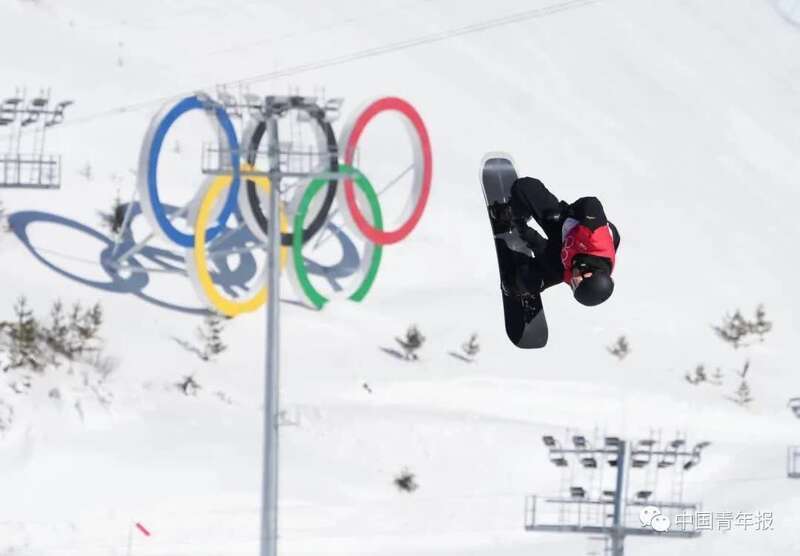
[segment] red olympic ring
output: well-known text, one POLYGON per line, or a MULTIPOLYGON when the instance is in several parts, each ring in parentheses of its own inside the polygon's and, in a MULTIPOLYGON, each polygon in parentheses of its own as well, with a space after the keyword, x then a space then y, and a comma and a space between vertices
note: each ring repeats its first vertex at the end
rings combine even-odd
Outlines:
POLYGON ((377 245, 385 245, 398 242, 407 236, 417 224, 424 210, 430 191, 432 175, 432 157, 429 137, 421 117, 411 105, 402 99, 394 97, 385 97, 372 103, 359 115, 348 136, 344 154, 344 164, 352 165, 358 140, 368 123, 381 112, 391 110, 398 111, 408 119, 419 137, 422 160, 416 160, 415 165, 421 162, 422 168, 421 187, 417 204, 409 218, 397 230, 382 231, 372 226, 360 211, 355 199, 355 190, 352 180, 347 177, 344 181, 345 198, 353 221, 364 236, 377 245))

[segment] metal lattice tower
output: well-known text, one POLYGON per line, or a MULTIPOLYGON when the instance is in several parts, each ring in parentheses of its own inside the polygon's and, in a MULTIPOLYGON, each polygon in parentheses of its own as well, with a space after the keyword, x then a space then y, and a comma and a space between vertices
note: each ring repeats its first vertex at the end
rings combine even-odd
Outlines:
POLYGON ((63 122, 65 109, 74 101, 63 101, 50 105, 50 90, 42 91, 39 95, 27 98, 25 91, 18 89, 14 96, 4 99, 0 105, 0 131, 8 131, 8 146, 6 152, 0 155, 0 188, 55 189, 61 186, 61 160, 59 155, 45 154, 44 149, 47 129, 63 122), (30 139, 23 142, 23 136, 30 139))
POLYGON ((651 437, 631 442, 615 436, 604 436, 602 442, 596 440, 590 443, 583 435, 573 434, 571 440, 573 447, 563 447, 552 435, 545 435, 542 439, 549 452, 550 461, 562 468, 569 466, 571 458, 576 471, 571 482, 575 482, 578 475, 590 476, 589 491, 576 483, 569 487, 568 495, 562 493, 555 497, 527 496, 525 506, 526 530, 594 535, 600 535, 608 539, 610 546, 608 553, 612 556, 624 556, 624 539, 628 536, 661 536, 671 538, 692 538, 701 535, 697 530, 673 530, 662 532, 640 526, 630 526, 631 518, 627 510, 634 509, 637 522, 640 510, 653 505, 669 517, 676 510, 697 510, 701 505, 682 502, 683 473, 699 464, 702 451, 711 443, 701 441, 689 450, 686 446, 685 436, 679 436, 663 444, 651 437), (628 494, 632 472, 647 468, 650 464, 659 469, 672 469, 676 477, 667 500, 653 498, 653 490, 639 489, 633 499, 628 494), (590 478, 606 465, 615 469, 613 486, 590 478), (558 516, 555 524, 550 517, 554 512, 558 516))

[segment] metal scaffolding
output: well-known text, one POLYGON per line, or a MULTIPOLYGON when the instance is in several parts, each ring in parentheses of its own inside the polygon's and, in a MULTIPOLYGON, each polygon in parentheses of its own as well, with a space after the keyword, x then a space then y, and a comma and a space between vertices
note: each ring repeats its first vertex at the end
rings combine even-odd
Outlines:
POLYGON ((0 105, 0 130, 9 130, 7 151, 0 155, 0 188, 56 189, 60 187, 62 174, 60 156, 44 153, 46 130, 63 122, 65 109, 74 101, 62 101, 50 106, 50 91, 43 91, 37 96, 26 98, 25 92, 18 90, 14 96, 4 99, 0 105), (28 151, 23 150, 23 135, 30 136, 28 151))
POLYGON ((574 457, 577 469, 589 474, 590 489, 572 484, 560 495, 547 497, 532 495, 527 497, 525 503, 525 528, 529 531, 536 531, 601 535, 609 540, 609 555, 624 556, 624 541, 627 536, 658 536, 672 538, 692 538, 701 535, 697 530, 679 530, 659 531, 652 527, 628 525, 632 520, 629 511, 637 512, 634 517, 638 521, 641 510, 647 507, 655 507, 668 518, 677 511, 697 511, 699 504, 682 502, 683 474, 700 462, 702 452, 710 443, 701 441, 689 450, 684 437, 679 436, 663 444, 651 437, 633 442, 614 436, 605 436, 601 442, 590 442, 584 435, 574 434, 564 443, 571 442, 573 447, 565 447, 553 436, 545 435, 542 439, 549 452, 550 461, 562 470, 570 466, 570 459, 574 457), (627 495, 632 469, 644 469, 653 464, 656 469, 672 469, 675 475, 671 484, 671 493, 668 499, 652 499, 653 490, 641 489, 632 498, 627 495), (615 468, 613 487, 604 485, 602 479, 595 481, 594 477, 605 465, 615 468))

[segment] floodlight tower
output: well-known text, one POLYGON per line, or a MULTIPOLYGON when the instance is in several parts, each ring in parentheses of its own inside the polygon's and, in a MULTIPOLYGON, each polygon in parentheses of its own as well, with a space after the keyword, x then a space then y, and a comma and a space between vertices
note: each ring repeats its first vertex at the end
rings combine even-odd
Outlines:
POLYGON ((570 440, 573 447, 564 447, 551 435, 544 435, 542 439, 549 452, 549 460, 560 469, 569 466, 569 457, 573 455, 583 472, 595 473, 604 463, 616 469, 613 489, 608 489, 601 483, 593 493, 580 486, 570 485, 568 491, 556 497, 542 497, 533 495, 526 498, 526 530, 601 535, 609 539, 611 556, 624 556, 624 538, 629 535, 646 536, 656 535, 675 538, 690 538, 700 536, 700 531, 674 530, 662 532, 640 526, 627 526, 627 507, 655 506, 661 510, 696 510, 700 505, 682 502, 682 474, 700 463, 702 451, 711 443, 699 442, 691 449, 686 448, 686 440, 680 436, 661 445, 652 438, 629 442, 617 436, 603 436, 602 444, 594 442, 594 446, 582 435, 573 435, 570 440), (626 496, 631 469, 642 469, 654 463, 657 469, 674 468, 681 477, 677 488, 673 485, 673 495, 670 500, 653 500, 653 490, 639 490, 633 500, 626 496), (546 510, 548 506, 556 506, 559 518, 557 523, 548 522, 542 518, 542 509, 546 510), (595 515, 583 508, 599 508, 595 515), (577 512, 571 513, 564 510, 576 506, 577 512), (569 513, 571 519, 564 519, 564 515, 569 513))
POLYGON ((10 130, 8 150, 4 155, 0 155, 0 187, 9 188, 40 188, 45 189, 60 188, 61 172, 60 155, 44 155, 45 135, 47 129, 64 122, 64 110, 74 102, 70 100, 58 102, 50 107, 50 91, 44 91, 26 101, 25 93, 18 90, 15 96, 4 99, 0 105, 0 127, 6 127, 10 130), (22 135, 32 129, 32 144, 30 153, 22 154, 22 135))

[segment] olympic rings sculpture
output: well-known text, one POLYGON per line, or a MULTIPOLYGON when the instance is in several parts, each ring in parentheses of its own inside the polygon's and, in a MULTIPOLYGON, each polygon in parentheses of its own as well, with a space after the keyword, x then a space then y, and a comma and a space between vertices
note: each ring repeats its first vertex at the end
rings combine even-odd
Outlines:
MULTIPOLYGON (((338 140, 324 109, 313 103, 299 102, 291 107, 302 111, 313 126, 317 150, 324 155, 321 167, 304 186, 296 188, 293 197, 279 206, 281 238, 280 269, 288 269, 290 280, 299 296, 319 310, 335 295, 322 293, 312 284, 302 248, 328 224, 332 206, 337 203, 347 229, 365 242, 352 287, 334 294, 356 301, 362 301, 374 283, 380 264, 383 246, 396 243, 408 236, 420 220, 429 196, 432 178, 432 157, 429 136, 420 115, 407 101, 396 97, 385 97, 365 104, 345 125, 338 140), (359 141, 368 125, 377 116, 386 112, 401 115, 413 155, 411 198, 392 229, 386 229, 378 195, 369 179, 353 165, 359 141), (362 212, 362 206, 369 209, 367 215, 362 212)), ((155 116, 146 134, 140 152, 137 186, 142 212, 158 238, 184 249, 187 272, 198 295, 210 308, 228 316, 254 311, 268 299, 263 272, 251 290, 236 297, 223 296, 215 284, 208 262, 214 259, 213 243, 231 232, 230 222, 234 219, 247 229, 256 242, 267 243, 269 223, 264 209, 269 203, 270 180, 265 176, 251 174, 267 127, 265 119, 259 118, 243 131, 241 141, 225 106, 200 95, 194 95, 165 106, 155 116), (195 110, 202 110, 218 133, 229 172, 208 177, 190 202, 179 211, 166 211, 159 191, 158 170, 160 156, 168 131, 182 115, 195 110), (185 218, 192 232, 183 231, 174 225, 176 214, 185 218)))

